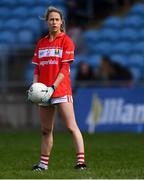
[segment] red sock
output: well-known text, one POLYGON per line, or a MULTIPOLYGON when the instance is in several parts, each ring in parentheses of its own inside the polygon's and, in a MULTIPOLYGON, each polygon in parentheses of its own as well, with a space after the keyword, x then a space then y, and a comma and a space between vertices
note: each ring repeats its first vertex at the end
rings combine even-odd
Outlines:
POLYGON ((84 164, 85 162, 85 156, 83 152, 79 153, 77 153, 77 164, 84 164))
POLYGON ((48 167, 49 156, 47 155, 43 155, 42 153, 39 166, 41 166, 43 168, 47 169, 48 167))

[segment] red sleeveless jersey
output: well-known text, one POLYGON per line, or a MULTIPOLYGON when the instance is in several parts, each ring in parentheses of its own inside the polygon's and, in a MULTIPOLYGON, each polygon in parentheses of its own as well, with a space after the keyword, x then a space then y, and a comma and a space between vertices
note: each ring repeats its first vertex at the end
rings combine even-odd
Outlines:
MULTIPOLYGON (((32 63, 38 65, 39 69, 39 77, 38 82, 44 83, 44 84, 48 86, 52 86, 55 81, 60 70, 63 62, 72 62, 74 59, 74 45, 70 37, 64 33, 60 33, 53 41, 49 41, 48 36, 46 36, 38 41, 34 55, 33 60, 32 58, 32 63)), ((70 78, 70 71, 69 69, 69 74, 66 76, 64 78, 57 88, 52 96, 53 97, 60 97, 66 95, 72 95, 71 85, 70 78)))

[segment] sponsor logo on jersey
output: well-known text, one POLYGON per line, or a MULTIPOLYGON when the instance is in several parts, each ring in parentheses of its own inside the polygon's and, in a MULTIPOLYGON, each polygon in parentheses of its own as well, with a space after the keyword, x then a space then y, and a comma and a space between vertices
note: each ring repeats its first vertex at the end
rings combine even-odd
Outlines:
POLYGON ((39 58, 48 57, 57 57, 62 58, 62 52, 64 52, 60 49, 41 49, 43 50, 39 50, 38 56, 39 58))
POLYGON ((65 54, 74 54, 74 51, 65 51, 65 54))
POLYGON ((48 60, 46 61, 41 61, 40 64, 41 66, 48 65, 53 65, 58 64, 58 61, 56 60, 48 60))
POLYGON ((45 57, 47 53, 47 50, 39 50, 38 55, 39 58, 45 57))
POLYGON ((46 56, 49 56, 50 55, 50 51, 51 50, 47 49, 46 54, 46 56))

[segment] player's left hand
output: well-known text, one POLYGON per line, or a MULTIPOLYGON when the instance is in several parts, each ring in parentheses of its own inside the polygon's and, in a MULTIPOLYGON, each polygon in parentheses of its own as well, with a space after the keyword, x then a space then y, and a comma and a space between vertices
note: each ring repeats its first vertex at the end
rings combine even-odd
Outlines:
POLYGON ((52 85, 50 88, 49 86, 45 95, 42 99, 42 103, 47 103, 51 97, 55 90, 55 89, 52 85))

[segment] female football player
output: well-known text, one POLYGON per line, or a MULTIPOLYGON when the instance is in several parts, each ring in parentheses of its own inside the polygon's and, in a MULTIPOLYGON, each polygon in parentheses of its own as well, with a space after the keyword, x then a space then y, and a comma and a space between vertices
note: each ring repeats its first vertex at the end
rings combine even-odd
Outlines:
POLYGON ((65 32, 65 23, 62 12, 58 9, 54 7, 49 7, 46 12, 44 18, 48 25, 48 35, 38 41, 32 62, 36 65, 34 72, 33 83, 38 82, 44 83, 48 88, 47 99, 48 97, 49 101, 40 103, 39 106, 40 120, 42 133, 41 152, 40 160, 37 165, 33 166, 32 170, 36 170, 40 171, 48 169, 48 165, 49 159, 53 144, 53 131, 55 115, 55 107, 56 105, 59 109, 66 126, 72 135, 76 149, 76 153, 77 161, 75 167, 77 169, 86 169, 84 151, 84 144, 82 135, 77 125, 74 113, 72 93, 70 79, 70 63, 72 63, 74 59, 74 45, 71 39, 65 32))

